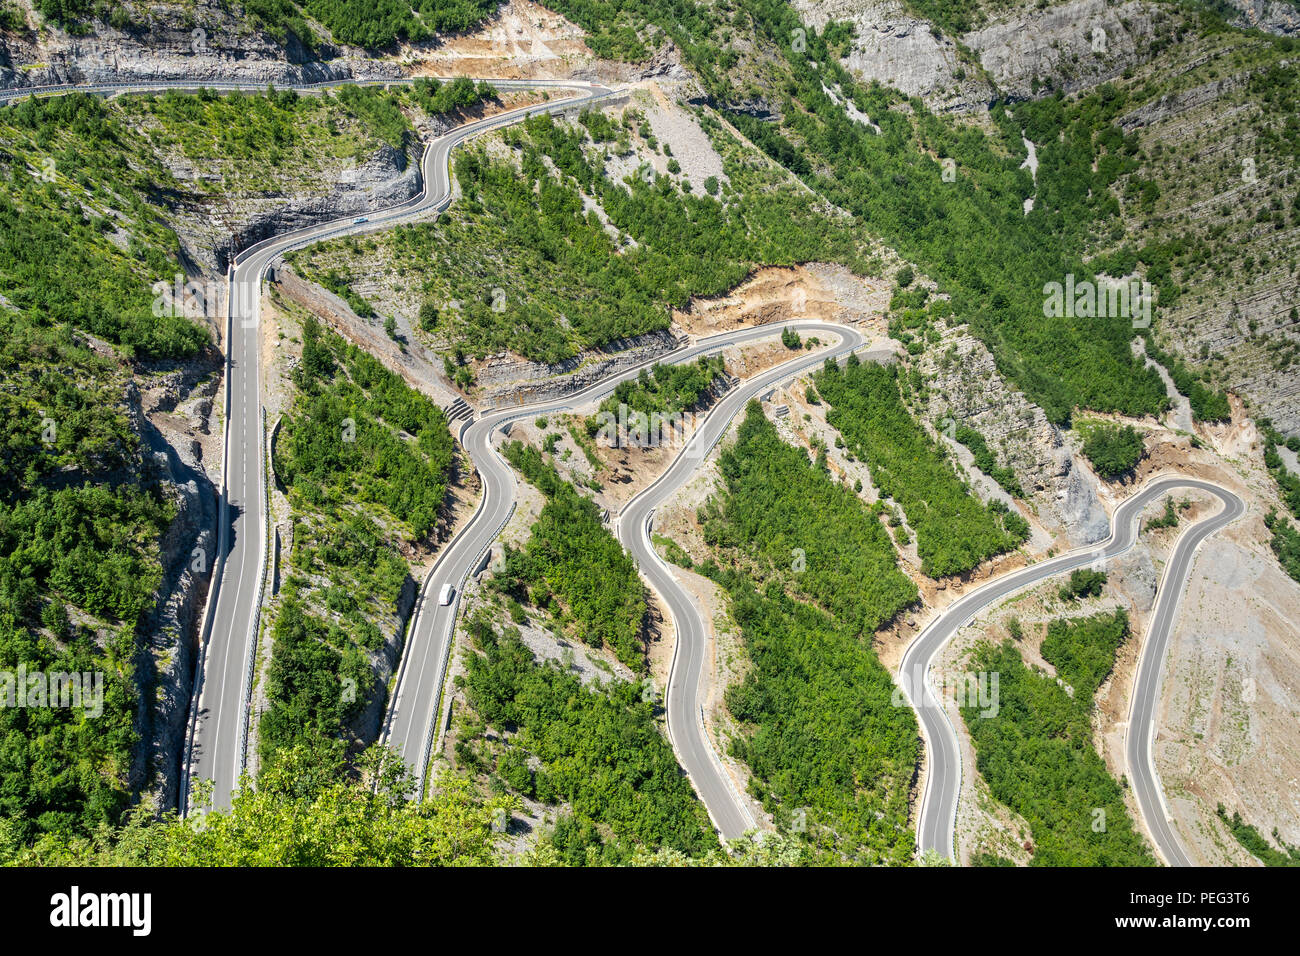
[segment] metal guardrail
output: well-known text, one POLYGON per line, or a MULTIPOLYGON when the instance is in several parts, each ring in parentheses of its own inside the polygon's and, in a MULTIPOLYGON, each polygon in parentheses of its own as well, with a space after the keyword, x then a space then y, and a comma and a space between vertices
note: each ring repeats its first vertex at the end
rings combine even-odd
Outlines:
MULTIPOLYGON (((242 694, 238 769, 242 774, 247 766, 247 745, 251 722, 251 705, 260 632, 262 610, 266 603, 267 577, 271 545, 270 520, 271 495, 267 472, 269 468, 269 455, 266 447, 268 439, 267 419, 265 406, 261 406, 259 469, 262 479, 264 500, 261 517, 263 548, 259 563, 259 573, 258 602, 253 611, 247 648, 242 694)), ((239 782, 237 776, 234 784, 237 791, 239 782)))
MULTIPOLYGON (((449 83, 458 77, 431 77, 397 76, 388 78, 339 78, 313 82, 234 80, 135 80, 124 77, 123 82, 105 81, 83 84, 53 84, 29 87, 15 86, 0 88, 0 106, 25 98, 65 95, 77 92, 113 95, 156 92, 172 90, 184 92, 206 89, 228 91, 263 91, 269 89, 313 92, 348 86, 374 86, 411 85, 418 79, 426 78, 449 83)), ((565 87, 566 81, 511 79, 486 79, 488 83, 497 89, 519 89, 565 87)), ((586 85, 584 81, 570 81, 577 86, 586 85)))
POLYGON ((444 723, 442 715, 445 693, 446 674, 456 629, 456 621, 464 590, 471 568, 482 561, 515 513, 516 504, 512 501, 506 516, 489 539, 489 543, 481 550, 459 580, 451 607, 451 618, 450 639, 445 642, 440 659, 435 683, 438 688, 438 696, 430 715, 418 771, 419 782, 417 792, 417 800, 423 800, 425 793, 425 782, 432 757, 433 750, 441 739, 444 723))
POLYGON ((234 269, 232 264, 227 271, 226 342, 223 373, 222 472, 217 504, 217 559, 213 563, 205 606, 198 637, 184 760, 181 769, 181 778, 178 796, 178 811, 183 816, 187 815, 195 733, 205 672, 205 664, 215 606, 226 559, 227 535, 229 452, 228 436, 231 405, 229 382, 232 364, 230 344, 233 335, 234 269))
MULTIPOLYGON (((700 705, 697 712, 699 730, 712 764, 732 795, 734 806, 739 809, 749 825, 746 829, 754 829, 757 825, 747 803, 743 801, 710 740, 704 718, 704 706, 700 705)), ((669 694, 682 640, 675 639, 664 691, 664 716, 668 731, 668 738, 679 766, 686 766, 672 730, 671 709, 669 705, 669 694)), ((671 579, 673 574, 654 548, 652 537, 653 520, 656 508, 648 511, 644 523, 645 539, 650 542, 650 554, 663 573, 671 579)), ((716 830, 721 831, 721 826, 693 780, 692 785, 696 790, 716 830)), ((680 626, 674 621, 674 631, 680 626)))

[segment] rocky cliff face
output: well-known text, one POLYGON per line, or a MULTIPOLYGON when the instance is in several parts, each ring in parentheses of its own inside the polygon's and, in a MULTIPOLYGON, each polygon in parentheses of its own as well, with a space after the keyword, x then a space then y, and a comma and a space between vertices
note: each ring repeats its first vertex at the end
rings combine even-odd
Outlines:
POLYGON ((794 0, 793 5, 809 26, 821 32, 828 21, 852 22, 857 30, 850 52, 842 62, 845 67, 864 80, 876 80, 911 96, 919 96, 937 111, 966 111, 980 108, 996 96, 992 85, 949 37, 944 36, 927 21, 910 15, 901 0, 794 0))
POLYGON ((512 357, 505 353, 490 356, 475 372, 486 406, 544 401, 571 393, 626 369, 661 356, 677 348, 678 340, 671 332, 665 330, 611 342, 602 348, 586 350, 568 361, 552 364, 533 362, 512 357))
MULTIPOLYGON (((793 0, 793 5, 808 25, 820 31, 828 21, 853 22, 857 33, 842 64, 865 81, 876 81, 922 99, 937 112, 977 112, 998 96, 1028 98, 1049 90, 1077 91, 1117 77, 1136 64, 1147 62, 1153 57, 1152 41, 1173 26, 1179 14, 1150 0, 1070 0, 1048 3, 1019 3, 988 16, 978 27, 958 37, 949 37, 929 21, 914 14, 904 0, 793 0)), ((1279 0, 1229 0, 1240 12, 1234 23, 1288 36, 1300 32, 1300 10, 1279 0)))
POLYGON ((1041 9, 1037 7, 1013 11, 962 37, 963 42, 978 53, 982 65, 999 91, 1016 98, 1029 98, 1043 88, 1073 92, 1117 77, 1134 64, 1148 60, 1152 55, 1150 44, 1167 15, 1154 4, 1134 0, 1114 6, 1103 0, 1071 0, 1065 3, 1041 9))
POLYGON ((921 416, 937 424, 948 418, 979 431, 1000 462, 1012 468, 1026 494, 1038 510, 1038 521, 1055 534, 1064 536, 1073 547, 1106 539, 1109 533, 1109 519, 1098 498, 1095 481, 1086 470, 1078 467, 1059 429, 1048 421, 1043 411, 1001 379, 992 356, 981 342, 958 329, 952 329, 917 361, 929 381, 929 401, 921 416))
POLYGON ((368 59, 362 51, 321 40, 314 51, 307 51, 290 35, 284 44, 251 27, 241 11, 222 0, 195 0, 187 4, 161 3, 134 11, 139 23, 117 27, 96 20, 81 36, 49 24, 32 11, 30 0, 18 0, 28 28, 0 35, 0 87, 25 87, 72 83, 88 84, 127 80, 240 81, 281 84, 315 82, 353 77, 380 78, 401 76, 399 64, 368 59))
POLYGON ((151 793, 159 809, 175 808, 192 692, 201 615, 217 554, 216 523, 217 490, 203 468, 203 448, 196 435, 208 435, 213 398, 219 385, 216 363, 195 362, 151 382, 144 397, 134 381, 127 388, 126 399, 129 421, 147 450, 150 464, 178 512, 158 545, 164 578, 155 607, 142 624, 134 663, 140 695, 136 724, 139 740, 133 757, 129 780, 132 789, 151 793))
POLYGON ((367 705, 349 724, 348 729, 355 740, 367 746, 380 740, 389 699, 387 690, 398 667, 407 625, 411 618, 418 591, 417 582, 408 574, 403 583, 395 615, 386 617, 380 624, 384 642, 378 650, 365 652, 374 676, 370 690, 358 689, 358 694, 368 701, 367 705))
POLYGON ((1240 17, 1235 21, 1238 25, 1251 27, 1279 35, 1295 35, 1300 33, 1300 10, 1295 5, 1279 0, 1226 0, 1240 11, 1240 17))
MULTIPOLYGON (((241 193, 209 195, 197 190, 181 199, 172 210, 175 216, 173 225, 190 259, 209 275, 221 276, 234 253, 271 236, 331 220, 367 214, 400 204, 420 193, 422 182, 418 161, 409 161, 406 153, 383 144, 361 164, 337 164, 316 183, 309 183, 277 195, 241 193)), ((193 181, 206 174, 181 160, 170 165, 179 182, 193 181)))
POLYGON ((930 22, 911 14, 902 0, 795 0, 794 6, 809 25, 819 30, 830 20, 853 22, 857 33, 843 65, 865 81, 874 80, 925 100, 929 108, 941 112, 980 111, 1001 94, 1026 99, 1044 89, 1077 90, 1120 75, 1127 67, 1150 57, 1148 46, 1164 14, 1156 5, 1136 0, 1113 6, 1102 0, 1073 0, 1052 6, 1022 5, 1002 14, 957 39, 945 35, 930 22))

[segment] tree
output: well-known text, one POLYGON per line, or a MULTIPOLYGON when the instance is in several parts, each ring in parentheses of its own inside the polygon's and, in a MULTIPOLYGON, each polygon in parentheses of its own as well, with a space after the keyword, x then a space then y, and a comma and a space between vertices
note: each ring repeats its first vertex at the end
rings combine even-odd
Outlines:
POLYGON ((1100 476, 1109 481, 1131 474, 1145 452, 1142 436, 1130 425, 1121 426, 1100 422, 1080 423, 1080 429, 1085 435, 1082 450, 1100 476))
POLYGON ((119 828, 102 827, 89 837, 68 838, 52 836, 39 840, 30 849, 14 843, 0 824, 0 862, 27 865, 189 866, 447 866, 496 864, 498 834, 492 825, 499 812, 511 813, 517 805, 510 796, 479 800, 465 779, 447 773, 436 779, 429 797, 421 803, 409 799, 413 785, 398 754, 387 754, 380 772, 377 752, 361 762, 373 769, 367 777, 340 781, 321 773, 310 750, 292 749, 264 768, 255 786, 248 779, 236 790, 230 809, 191 814, 182 820, 170 813, 155 823, 147 807, 140 808, 119 828))
POLYGON ((438 308, 432 300, 427 300, 420 305, 418 317, 419 327, 426 332, 431 332, 435 331, 438 325, 439 315, 438 308))

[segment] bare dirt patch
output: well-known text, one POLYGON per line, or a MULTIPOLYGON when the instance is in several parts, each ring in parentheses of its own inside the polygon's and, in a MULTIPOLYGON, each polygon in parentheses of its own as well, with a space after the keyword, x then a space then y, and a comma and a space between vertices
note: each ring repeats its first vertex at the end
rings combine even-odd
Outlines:
POLYGON ((858 278, 839 265, 809 264, 792 267, 762 267, 732 292, 717 298, 692 300, 686 310, 673 312, 674 325, 689 335, 705 336, 735 329, 800 319, 849 322, 882 317, 890 300, 890 283, 883 278, 858 278))
POLYGON ((1162 689, 1155 760, 1169 808, 1182 842, 1194 864, 1237 865, 1253 862, 1218 819, 1215 810, 1221 802, 1230 814, 1236 810, 1268 839, 1275 827, 1287 844, 1300 844, 1300 750, 1295 733, 1300 705, 1300 585, 1283 573, 1271 555, 1260 553, 1259 544, 1266 534, 1258 517, 1204 543, 1191 575, 1171 642, 1162 689))
POLYGON ((584 30, 563 17, 527 0, 509 0, 479 30, 445 38, 433 49, 407 50, 405 54, 411 72, 417 75, 541 79, 567 79, 581 72, 592 72, 600 62, 586 46, 584 30))

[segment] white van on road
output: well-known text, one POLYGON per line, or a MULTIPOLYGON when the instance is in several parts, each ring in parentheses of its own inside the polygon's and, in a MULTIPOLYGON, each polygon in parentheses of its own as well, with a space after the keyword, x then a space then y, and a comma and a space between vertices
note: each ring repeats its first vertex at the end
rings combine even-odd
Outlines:
POLYGON ((439 596, 439 605, 446 606, 450 604, 454 593, 454 589, 451 583, 445 583, 442 587, 439 596))

